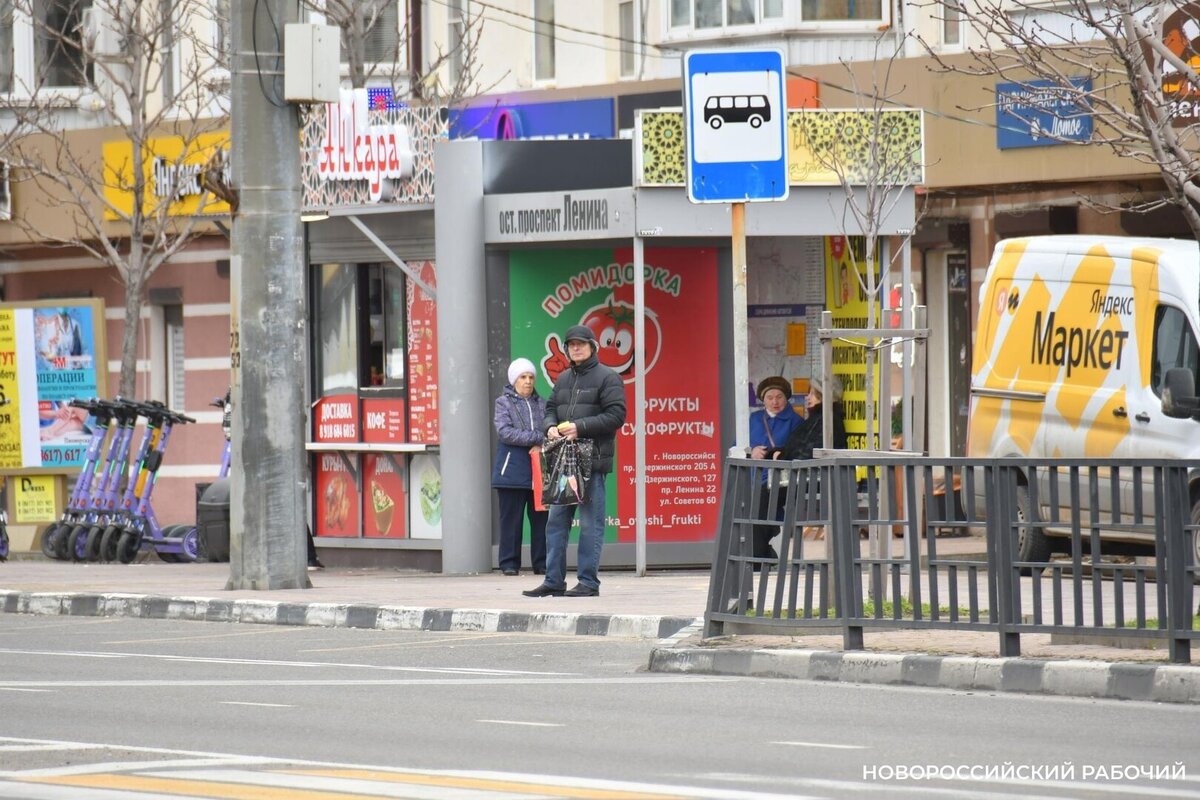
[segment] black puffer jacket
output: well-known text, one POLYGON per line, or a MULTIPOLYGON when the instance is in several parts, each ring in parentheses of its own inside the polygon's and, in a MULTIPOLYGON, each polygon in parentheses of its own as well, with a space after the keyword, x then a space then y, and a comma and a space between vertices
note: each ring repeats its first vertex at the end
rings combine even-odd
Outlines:
MULTIPOLYGON (((823 411, 825 404, 821 403, 809 411, 808 416, 791 433, 781 449, 778 457, 782 460, 805 460, 813 458, 813 450, 823 446, 823 411)), ((831 445, 832 449, 846 449, 848 444, 841 402, 830 405, 833 418, 833 441, 831 445)), ((772 451, 769 457, 775 457, 772 451)))
POLYGON ((621 378, 614 370, 599 363, 593 346, 593 354, 581 364, 573 365, 559 376, 548 399, 542 430, 547 431, 561 422, 572 422, 576 425, 579 437, 593 440, 596 445, 592 470, 605 473, 612 471, 615 446, 614 437, 626 420, 625 388, 621 378))

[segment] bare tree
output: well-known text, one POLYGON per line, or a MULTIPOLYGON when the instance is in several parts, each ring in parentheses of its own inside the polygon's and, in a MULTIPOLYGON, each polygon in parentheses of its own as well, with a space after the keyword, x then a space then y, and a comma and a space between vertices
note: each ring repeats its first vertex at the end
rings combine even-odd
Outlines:
MULTIPOLYGON (((1089 114, 1095 123, 1090 144, 1106 146, 1119 156, 1145 164, 1148 174, 1160 174, 1166 190, 1162 196, 1132 203, 1132 210, 1150 211, 1170 205, 1178 209, 1194 234, 1200 240, 1200 140, 1200 3, 1193 0, 1065 0, 1052 4, 1012 0, 928 0, 922 3, 940 19, 960 19, 971 37, 965 62, 944 58, 929 42, 921 42, 943 72, 1001 77, 1017 85, 1039 112, 1065 124, 1089 114)), ((1038 132, 1046 137, 1081 145, 1052 128, 1038 132)))
POLYGON ((424 100, 450 105, 484 91, 477 85, 480 69, 475 48, 483 29, 483 11, 464 12, 454 3, 445 3, 450 12, 460 14, 460 18, 451 21, 457 36, 444 47, 438 46, 427 56, 421 51, 423 36, 422 4, 391 0, 304 0, 305 7, 324 16, 327 23, 340 29, 342 54, 350 86, 361 89, 370 80, 377 79, 390 85, 397 96, 424 100), (450 73, 444 81, 443 73, 450 73))
POLYGON ((35 185, 32 203, 47 206, 64 225, 39 230, 19 208, 13 220, 30 240, 83 251, 112 269, 125 288, 125 323, 121 346, 120 394, 135 393, 139 324, 147 281, 155 271, 202 232, 201 221, 213 198, 199 186, 200 159, 216 148, 210 136, 228 126, 220 101, 219 21, 212 17, 211 3, 196 0, 13 0, 13 8, 31 24, 36 66, 31 75, 14 75, 12 91, 0 98, 0 115, 14 132, 6 153, 19 180, 35 185), (127 156, 119 163, 105 163, 94 150, 80 148, 74 135, 79 129, 104 127, 128 145, 127 156), (155 140, 174 138, 173 147, 154 149, 155 140))
MULTIPOLYGON (((844 202, 833 212, 841 218, 843 234, 863 236, 866 276, 855 273, 860 290, 867 300, 866 328, 885 336, 886 332, 879 329, 882 288, 888 285, 887 275, 901 248, 882 264, 878 263, 883 226, 910 188, 923 182, 923 150, 920 112, 899 107, 898 99, 904 89, 892 87, 892 69, 902 52, 887 33, 875 41, 875 59, 855 66, 843 61, 848 82, 845 94, 854 107, 834 110, 802 111, 798 130, 792 132, 802 139, 813 163, 791 167, 826 173, 843 189, 844 202)), ((866 435, 867 449, 871 449, 878 429, 874 416, 874 370, 878 341, 874 334, 866 341, 866 435)))

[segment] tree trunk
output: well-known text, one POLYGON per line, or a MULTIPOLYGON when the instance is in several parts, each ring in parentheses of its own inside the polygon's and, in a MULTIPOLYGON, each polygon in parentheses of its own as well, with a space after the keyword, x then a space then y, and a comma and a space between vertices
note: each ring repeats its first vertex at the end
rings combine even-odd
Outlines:
MULTIPOLYGON (((122 337, 119 393, 122 397, 134 398, 137 390, 137 364, 140 323, 140 312, 143 304, 144 280, 140 264, 134 270, 132 262, 131 269, 126 278, 124 328, 122 337)), ((98 369, 105 369, 105 365, 98 365, 98 369)), ((156 399, 147 397, 142 399, 156 399)))

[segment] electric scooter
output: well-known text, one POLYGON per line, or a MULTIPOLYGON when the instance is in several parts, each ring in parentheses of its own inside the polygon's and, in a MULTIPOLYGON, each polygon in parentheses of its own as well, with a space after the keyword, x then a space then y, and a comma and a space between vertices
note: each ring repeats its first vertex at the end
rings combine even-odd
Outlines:
POLYGON ((112 432, 108 449, 102 468, 98 465, 97 469, 101 476, 92 489, 92 493, 79 521, 68 534, 67 554, 74 561, 94 560, 98 557, 99 541, 109 513, 115 508, 120 481, 124 474, 139 413, 139 406, 118 396, 113 402, 114 406, 112 432), (94 551, 89 545, 94 543, 94 551))
POLYGON ((72 399, 68 405, 87 410, 92 417, 92 433, 77 480, 59 522, 52 524, 44 533, 42 539, 42 551, 48 557, 62 560, 67 558, 68 537, 88 504, 91 494, 91 487, 102 465, 99 456, 110 426, 115 408, 112 404, 97 398, 89 400, 72 399))

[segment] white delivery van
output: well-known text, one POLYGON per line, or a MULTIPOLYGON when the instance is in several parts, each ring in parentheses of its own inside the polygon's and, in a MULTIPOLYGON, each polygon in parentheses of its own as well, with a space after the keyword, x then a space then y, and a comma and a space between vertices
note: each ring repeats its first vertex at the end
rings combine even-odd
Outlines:
MULTIPOLYGON (((1200 364, 1200 243, 1180 240, 1073 235, 1031 237, 1001 241, 996 247, 981 292, 973 362, 967 451, 970 457, 1131 458, 1200 458, 1200 419, 1193 410, 1200 364)), ((1043 561, 1068 547, 1065 530, 1023 530, 1018 546, 1020 560, 1043 561)), ((1039 483, 1039 509, 1030 509, 1028 490, 1018 491, 1019 514, 1050 520, 1046 487, 1039 483)), ((1131 476, 1122 475, 1120 502, 1125 513, 1134 506, 1131 476)), ((1131 532, 1103 531, 1104 538, 1150 544, 1153 539, 1131 532)), ((1192 520, 1200 520, 1200 475, 1191 476, 1192 520)), ((1111 483, 1100 492, 1103 513, 1111 504, 1111 483)), ((1060 484, 1060 505, 1071 501, 1065 484, 1060 484)), ((1191 543, 1200 564, 1200 534, 1191 543)), ((1153 514, 1153 499, 1144 497, 1144 509, 1153 514)))

